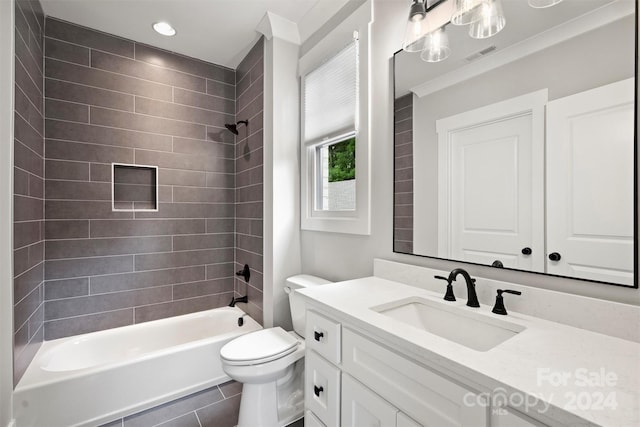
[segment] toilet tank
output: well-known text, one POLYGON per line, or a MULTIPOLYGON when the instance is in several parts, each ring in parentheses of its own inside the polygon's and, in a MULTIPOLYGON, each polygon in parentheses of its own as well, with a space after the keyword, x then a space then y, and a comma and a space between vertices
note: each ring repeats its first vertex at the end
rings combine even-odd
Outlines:
POLYGON ((290 277, 285 281, 285 291, 289 296, 290 307, 293 326, 295 332, 304 338, 305 326, 305 308, 304 298, 298 294, 295 290, 304 288, 332 283, 332 282, 315 276, 302 274, 290 277))

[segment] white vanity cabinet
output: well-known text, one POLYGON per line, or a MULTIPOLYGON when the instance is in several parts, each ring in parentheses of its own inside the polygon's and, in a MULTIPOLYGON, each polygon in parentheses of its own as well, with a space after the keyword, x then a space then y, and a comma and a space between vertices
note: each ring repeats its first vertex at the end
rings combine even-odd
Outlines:
POLYGON ((307 310, 306 340, 307 346, 305 369, 305 410, 311 426, 322 422, 325 427, 359 427, 424 427, 428 426, 449 427, 487 427, 489 418, 489 407, 474 391, 401 355, 326 315, 313 310, 307 310))

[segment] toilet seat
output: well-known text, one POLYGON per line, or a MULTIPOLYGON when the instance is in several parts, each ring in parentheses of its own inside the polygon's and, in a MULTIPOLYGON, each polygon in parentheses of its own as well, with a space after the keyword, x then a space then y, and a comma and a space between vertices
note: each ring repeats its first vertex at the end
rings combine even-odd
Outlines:
POLYGON ((220 355, 224 362, 230 365, 256 365, 272 361, 283 357, 294 352, 298 348, 299 342, 294 336, 280 327, 275 327, 246 334, 233 340, 225 345, 220 351, 220 355))

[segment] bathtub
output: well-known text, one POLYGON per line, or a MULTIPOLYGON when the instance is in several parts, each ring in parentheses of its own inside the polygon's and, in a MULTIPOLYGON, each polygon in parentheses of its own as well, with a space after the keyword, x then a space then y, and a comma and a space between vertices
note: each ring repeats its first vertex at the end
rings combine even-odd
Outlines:
POLYGON ((94 426, 156 406, 221 383, 230 379, 222 370, 219 352, 222 346, 234 337, 263 328, 249 316, 243 317, 243 326, 238 326, 238 318, 245 313, 237 307, 224 307, 207 311, 45 342, 41 347, 14 391, 14 413, 17 427, 45 427, 94 426))

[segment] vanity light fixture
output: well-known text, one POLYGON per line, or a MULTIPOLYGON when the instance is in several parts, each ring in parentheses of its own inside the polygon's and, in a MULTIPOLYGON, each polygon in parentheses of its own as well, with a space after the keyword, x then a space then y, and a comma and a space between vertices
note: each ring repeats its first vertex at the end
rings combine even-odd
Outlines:
POLYGON ((484 4, 489 3, 485 0, 454 0, 454 10, 451 19, 451 23, 455 25, 465 25, 469 24, 478 19, 477 16, 477 10, 483 6, 484 4))
POLYGON ((427 27, 426 10, 424 0, 412 0, 403 43, 403 50, 410 52, 419 52, 423 50, 425 41, 424 39, 429 30, 427 27))
POLYGON ((553 6, 561 2, 563 0, 528 0, 528 3, 531 7, 536 8, 545 8, 553 6))
POLYGON ((158 22, 157 22, 152 25, 153 29, 158 33, 165 36, 174 36, 176 33, 176 31, 169 23, 162 21, 158 22))
POLYGON ((427 62, 439 62, 447 58, 451 54, 451 50, 449 46, 448 37, 445 31, 445 26, 442 27, 427 34, 425 38, 425 45, 421 53, 421 59, 427 62))
MULTIPOLYGON (((475 39, 483 39, 491 37, 500 32, 506 25, 506 17, 504 13, 501 0, 432 0, 427 8, 427 0, 412 0, 402 48, 406 52, 421 52, 421 58, 427 62, 438 62, 447 58, 451 52, 448 42, 448 38, 445 32, 445 26, 450 23, 456 25, 469 25, 469 36, 475 39), (450 20, 436 29, 429 19, 429 11, 441 3, 453 3, 453 10, 450 20)), ((563 0, 528 0, 528 4, 534 8, 546 8, 559 3, 563 0)))
POLYGON ((501 0, 493 0, 482 4, 475 12, 475 18, 470 24, 469 33, 470 37, 477 39, 483 39, 491 37, 501 31, 506 26, 506 19, 502 7, 501 0))

